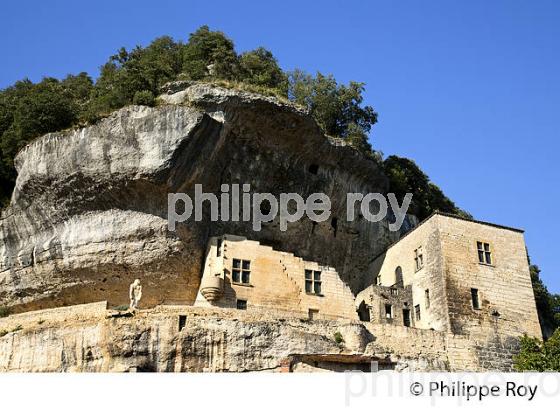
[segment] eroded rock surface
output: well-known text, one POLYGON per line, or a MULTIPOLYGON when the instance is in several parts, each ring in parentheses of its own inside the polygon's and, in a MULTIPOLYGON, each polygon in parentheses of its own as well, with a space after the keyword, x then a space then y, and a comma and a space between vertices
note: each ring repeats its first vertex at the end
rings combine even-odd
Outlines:
POLYGON ((435 332, 417 331, 392 345, 390 339, 378 340, 378 336, 391 330, 345 320, 331 320, 311 321, 303 318, 278 316, 232 310, 179 307, 159 307, 153 310, 139 311, 134 315, 123 312, 106 311, 103 303, 37 311, 0 320, 0 371, 31 372, 196 372, 297 371, 312 372, 321 371, 370 370, 372 361, 378 361, 386 368, 403 371, 449 370, 443 341, 435 332))

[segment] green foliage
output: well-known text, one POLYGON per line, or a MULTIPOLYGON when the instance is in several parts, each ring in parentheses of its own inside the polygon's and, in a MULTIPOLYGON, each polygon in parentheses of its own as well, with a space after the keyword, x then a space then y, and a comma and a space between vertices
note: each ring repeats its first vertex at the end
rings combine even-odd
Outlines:
POLYGON ((62 81, 52 78, 46 78, 34 85, 30 80, 18 81, 12 86, 0 92, 0 177, 1 185, 0 198, 4 203, 11 193, 16 177, 13 162, 16 153, 33 138, 39 135, 68 128, 77 122, 87 101, 87 97, 93 86, 91 79, 84 72, 76 76, 68 76, 62 81))
POLYGON ((326 76, 319 73, 314 77, 297 69, 288 76, 288 95, 289 99, 309 109, 319 124, 328 135, 340 137, 347 140, 366 155, 371 155, 372 151, 367 136, 372 127, 377 121, 377 114, 371 106, 362 106, 363 100, 364 83, 351 82, 347 85, 338 84, 332 75, 326 76))
POLYGON ((537 265, 530 265, 530 272, 537 310, 541 329, 545 338, 550 337, 556 329, 560 328, 560 295, 556 294, 551 294, 540 278, 540 273, 541 271, 537 265))
POLYGON ((518 371, 539 371, 537 372, 553 371, 557 372, 560 371, 560 329, 557 329, 549 339, 544 341, 524 335, 520 341, 520 351, 518 355, 514 356, 514 368, 518 371))
POLYGON ((286 75, 279 66, 277 61, 271 52, 264 48, 260 47, 255 50, 243 53, 239 58, 239 80, 245 83, 278 90, 286 95, 288 83, 286 75))
POLYGON ((0 307, 0 318, 6 317, 10 315, 10 309, 7 307, 0 307))
MULTIPOLYGON (((0 201, 5 204, 11 194, 16 176, 13 161, 17 152, 33 138, 42 134, 86 123, 92 123, 129 104, 153 105, 161 87, 166 83, 178 79, 205 81, 290 100, 307 108, 327 134, 343 139, 367 156, 377 158, 367 138, 372 127, 377 121, 377 114, 372 107, 363 104, 364 83, 339 84, 333 76, 319 73, 313 76, 298 70, 288 74, 283 71, 272 53, 263 47, 237 55, 233 40, 220 31, 211 31, 208 26, 203 26, 190 35, 187 43, 178 42, 167 36, 157 38, 146 47, 137 46, 130 51, 122 47, 101 66, 95 85, 87 74, 70 75, 61 81, 48 77, 36 85, 25 79, 0 92, 0 201)), ((417 207, 422 218, 433 209, 460 212, 447 197, 420 172, 420 179, 410 175, 410 167, 397 164, 387 167, 392 184, 401 192, 413 192, 419 200, 417 207)))
POLYGON ((134 102, 137 93, 142 93, 139 97, 144 102, 148 101, 148 94, 157 95, 161 86, 168 82, 176 79, 181 70, 183 45, 175 42, 167 36, 155 39, 146 49, 138 46, 131 51, 121 48, 118 53, 110 57, 109 61, 102 66, 100 75, 92 92, 88 107, 83 119, 89 121, 93 121, 108 114, 112 111, 134 102))
POLYGON ((400 203, 407 193, 412 193, 413 197, 409 212, 415 215, 421 220, 425 219, 435 211, 439 211, 454 214, 472 220, 472 216, 459 208, 447 197, 443 193, 440 188, 430 181, 429 177, 421 170, 415 162, 409 159, 396 156, 389 156, 384 162, 384 166, 385 172, 389 179, 390 185, 389 191, 395 194, 400 203))
POLYGON ((6 330, 0 330, 0 337, 2 337, 8 334, 9 332, 6 330))
POLYGON ((339 344, 339 345, 344 343, 344 339, 342 335, 339 331, 338 331, 334 333, 334 339, 337 344, 339 344))
POLYGON ((19 331, 23 329, 23 326, 20 324, 19 324, 11 330, 11 332, 15 332, 19 331))
POLYGON ((184 49, 183 54, 183 72, 188 79, 195 80, 201 80, 209 78, 218 78, 232 80, 236 78, 239 68, 239 64, 238 57, 234 49, 234 43, 220 31, 210 31, 208 26, 204 25, 190 35, 189 40, 184 49))
POLYGON ((115 307, 112 309, 119 311, 127 311, 129 309, 129 305, 120 305, 115 307))
POLYGON ((133 104, 140 105, 153 106, 155 102, 155 98, 152 92, 148 90, 144 90, 142 91, 137 91, 134 96, 133 99, 133 104))

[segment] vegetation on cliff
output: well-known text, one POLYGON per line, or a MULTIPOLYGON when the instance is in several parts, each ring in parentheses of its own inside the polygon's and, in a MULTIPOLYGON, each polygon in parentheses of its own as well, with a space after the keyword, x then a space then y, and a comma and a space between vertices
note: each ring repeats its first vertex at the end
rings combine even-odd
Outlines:
POLYGON ((518 355, 514 356, 514 369, 517 371, 536 371, 540 372, 551 371, 557 372, 560 371, 560 329, 557 329, 549 339, 544 341, 534 338, 526 336, 521 338, 520 347, 520 351, 518 355))
POLYGON ((540 325, 545 338, 549 338, 554 333, 556 329, 560 328, 560 294, 551 294, 546 286, 542 281, 540 277, 540 268, 536 265, 530 264, 530 271, 532 283, 540 325))
MULTIPOLYGON (((190 35, 187 42, 176 41, 167 36, 158 38, 146 47, 138 46, 131 50, 121 49, 101 66, 99 76, 95 82, 87 73, 68 76, 64 79, 45 78, 37 84, 26 79, 0 91, 0 202, 6 203, 11 195, 16 176, 13 162, 15 154, 32 139, 43 134, 95 122, 115 110, 130 104, 153 105, 161 87, 170 81, 179 80, 222 82, 245 89, 290 100, 307 108, 326 134, 344 139, 365 155, 379 161, 368 140, 368 135, 378 116, 373 108, 363 104, 364 83, 352 82, 341 84, 332 76, 319 73, 312 75, 299 70, 284 72, 270 51, 262 47, 238 54, 233 41, 221 32, 203 26, 190 35)), ((421 220, 436 210, 463 214, 428 178, 411 160, 390 156, 384 163, 391 185, 391 190, 401 196, 408 191, 414 194, 414 211, 421 220)))

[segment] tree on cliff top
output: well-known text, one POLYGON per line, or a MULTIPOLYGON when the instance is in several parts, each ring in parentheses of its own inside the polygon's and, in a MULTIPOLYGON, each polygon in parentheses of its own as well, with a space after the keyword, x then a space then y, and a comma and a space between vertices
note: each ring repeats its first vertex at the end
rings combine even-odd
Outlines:
POLYGON ((468 219, 472 219, 471 215, 456 206, 455 203, 446 196, 437 185, 430 181, 429 177, 421 170, 415 162, 409 159, 396 156, 389 156, 383 163, 385 172, 389 179, 390 185, 389 191, 395 194, 400 203, 403 200, 406 193, 412 193, 413 197, 409 212, 415 215, 421 220, 425 219, 435 211, 439 211, 454 214, 468 219))
POLYGON ((364 83, 360 83, 351 81, 348 85, 339 84, 331 74, 327 76, 319 73, 314 77, 298 69, 289 74, 288 91, 288 98, 298 104, 308 108, 319 124, 327 134, 345 139, 366 155, 371 155, 373 151, 368 141, 368 134, 373 126, 377 121, 377 114, 371 106, 363 106, 363 99, 364 83))
MULTIPOLYGON (((367 136, 377 121, 377 114, 372 107, 363 104, 364 83, 339 84, 333 76, 317 73, 314 77, 298 69, 291 73, 284 72, 271 52, 262 47, 237 55, 233 41, 220 31, 213 31, 204 25, 190 35, 187 43, 177 42, 168 36, 157 38, 146 47, 138 46, 129 51, 122 48, 100 67, 100 75, 95 83, 84 73, 60 81, 48 77, 36 85, 25 79, 0 92, 0 200, 5 202, 11 193, 15 179, 13 160, 17 151, 33 138, 47 132, 57 131, 78 124, 92 123, 116 109, 134 103, 152 106, 161 86, 170 81, 181 79, 209 81, 221 80, 253 86, 257 91, 270 90, 308 108, 326 134, 344 139, 368 157, 373 157, 373 151, 367 136)), ((409 178, 410 167, 401 165, 397 168, 387 167, 392 186, 410 188, 418 200, 417 210, 421 219, 434 208, 455 213, 454 205, 416 166, 412 175, 423 175, 423 178, 409 178)))

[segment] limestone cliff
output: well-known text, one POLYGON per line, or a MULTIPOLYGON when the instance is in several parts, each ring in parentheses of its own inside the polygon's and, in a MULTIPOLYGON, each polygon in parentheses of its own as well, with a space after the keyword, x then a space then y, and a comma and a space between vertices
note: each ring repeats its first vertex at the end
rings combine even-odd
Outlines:
POLYGON ((138 276, 144 284, 143 306, 167 303, 192 303, 195 299, 208 238, 225 233, 235 233, 335 268, 354 293, 364 288, 372 278, 365 274, 371 259, 395 239, 385 221, 374 223, 359 219, 351 223, 345 222, 346 192, 385 192, 388 182, 375 162, 365 158, 352 148, 335 144, 321 132, 313 119, 299 108, 272 98, 200 84, 170 88, 157 107, 133 106, 123 108, 93 126, 45 135, 28 145, 15 157, 18 177, 10 205, 2 214, 0 225, 0 306, 11 306, 13 312, 104 300, 111 305, 126 303, 128 284, 138 276), (316 226, 306 218, 281 232, 276 221, 267 224, 261 232, 254 232, 247 222, 211 222, 206 213, 202 222, 187 221, 175 232, 167 231, 167 193, 180 192, 194 195, 194 184, 202 184, 205 192, 219 193, 221 183, 250 183, 254 192, 296 192, 305 197, 314 192, 325 192, 331 199, 333 212, 330 220, 316 226))
POLYGON ((38 311, 15 315, 0 320, 0 371, 35 372, 65 372, 69 371, 104 372, 143 372, 147 371, 172 372, 319 371, 370 370, 372 361, 377 362, 381 368, 400 370, 449 370, 444 338, 436 332, 359 323, 348 321, 312 321, 293 315, 283 317, 279 314, 246 311, 169 306, 138 312, 134 315, 105 310, 105 303, 99 303, 38 311))

